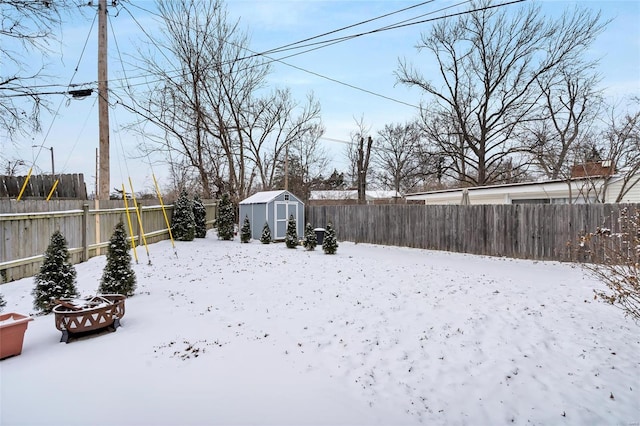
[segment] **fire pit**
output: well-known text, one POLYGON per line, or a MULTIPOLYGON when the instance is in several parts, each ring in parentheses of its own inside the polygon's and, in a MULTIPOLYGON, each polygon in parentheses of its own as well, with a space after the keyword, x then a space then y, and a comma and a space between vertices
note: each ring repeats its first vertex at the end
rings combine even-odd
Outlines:
POLYGON ((55 317, 55 322, 56 328, 62 332, 61 342, 68 343, 70 338, 73 338, 99 330, 106 329, 114 331, 120 326, 120 319, 124 316, 125 310, 125 296, 120 294, 105 294, 82 299, 66 299, 56 300, 57 304, 53 310, 55 317))

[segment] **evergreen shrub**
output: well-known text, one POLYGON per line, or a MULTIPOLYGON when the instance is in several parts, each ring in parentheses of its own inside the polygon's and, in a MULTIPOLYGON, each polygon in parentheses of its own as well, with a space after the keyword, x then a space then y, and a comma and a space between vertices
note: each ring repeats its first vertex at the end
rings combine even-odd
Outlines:
POLYGON ((224 240, 232 240, 234 237, 234 228, 235 220, 234 207, 232 202, 230 199, 229 194, 224 193, 219 204, 219 213, 217 223, 218 238, 224 240))
POLYGON ((317 237, 313 228, 311 224, 307 223, 305 227, 305 236, 303 245, 308 251, 314 250, 317 245, 317 237))
POLYGON ((39 272, 35 275, 34 280, 36 285, 32 293, 34 297, 34 308, 44 313, 50 313, 55 305, 54 299, 78 297, 78 292, 76 286, 76 279, 77 273, 74 267, 69 261, 70 256, 67 247, 67 241, 60 231, 56 231, 51 237, 49 246, 44 254, 44 260, 39 272))
POLYGON ((129 244, 127 240, 124 224, 121 220, 116 226, 112 235, 108 249, 107 256, 107 262, 103 272, 99 288, 99 292, 105 294, 122 294, 128 297, 133 295, 136 287, 136 277, 131 265, 131 256, 129 252, 129 244))
POLYGON ((193 211, 195 224, 195 238, 205 238, 207 229, 206 226, 206 209, 199 196, 195 195, 192 203, 193 207, 193 211))
POLYGON ((269 244, 272 240, 270 228, 267 222, 265 222, 262 233, 260 241, 264 244, 269 244))
POLYGON ((241 242, 243 243, 247 243, 250 241, 251 237, 251 228, 248 216, 245 216, 245 217, 242 228, 241 229, 241 242))
POLYGON ((181 241, 192 241, 195 237, 195 228, 196 226, 192 202, 188 197, 186 190, 183 189, 180 194, 174 205, 171 228, 174 239, 181 241))
POLYGON ((326 229, 323 241, 322 247, 325 254, 335 254, 338 247, 335 230, 331 222, 329 222, 326 227, 326 229))
POLYGON ((297 230, 297 226, 296 221, 293 215, 291 215, 287 223, 287 229, 285 239, 285 243, 287 247, 295 249, 297 247, 298 243, 297 230))

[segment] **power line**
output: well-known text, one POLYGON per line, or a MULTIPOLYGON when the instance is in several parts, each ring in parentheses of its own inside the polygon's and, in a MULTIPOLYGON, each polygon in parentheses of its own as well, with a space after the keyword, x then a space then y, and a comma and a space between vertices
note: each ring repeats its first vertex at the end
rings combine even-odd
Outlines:
MULTIPOLYGON (((306 38, 302 40, 260 52, 253 51, 241 46, 239 46, 253 54, 243 57, 234 59, 228 62, 236 62, 262 56, 271 59, 267 64, 302 54, 341 42, 373 33, 398 28, 400 28, 400 24, 405 24, 416 19, 471 2, 471 0, 467 0, 424 14, 389 25, 374 30, 304 45, 296 47, 291 46, 304 42, 313 40, 331 34, 371 22, 433 2, 435 0, 430 0, 408 7, 404 8, 373 18, 369 19, 318 35, 306 38), (276 53, 317 45, 321 46, 276 59, 266 56, 267 54, 276 53)), ((170 21, 176 24, 180 23, 138 5, 133 4, 131 5, 161 19, 170 21)), ((133 15, 126 7, 122 6, 157 48, 160 50, 152 38, 137 21, 133 15)), ((163 53, 164 58, 169 60, 163 53)), ((422 23, 422 21, 414 23, 422 23)), ((414 24, 406 24, 406 26, 414 24)))
MULTIPOLYGON (((279 58, 274 58, 266 55, 265 52, 276 52, 290 50, 291 46, 318 38, 360 25, 432 2, 432 0, 392 12, 354 24, 311 37, 262 52, 253 51, 243 46, 239 47, 252 53, 251 55, 225 62, 225 64, 233 63, 259 56, 267 58, 267 62, 256 65, 252 65, 242 70, 243 71, 258 66, 263 66, 276 62, 344 86, 388 100, 415 108, 419 108, 418 106, 377 93, 301 67, 283 61, 283 60, 338 43, 367 35, 434 21, 518 3, 526 1, 527 0, 516 0, 455 13, 412 22, 420 17, 431 15, 470 2, 468 0, 449 6, 393 24, 368 31, 310 44, 299 46, 298 48, 307 47, 318 44, 323 44, 314 48, 279 58)), ((126 81, 127 87, 146 85, 187 75, 179 70, 172 70, 177 74, 172 77, 170 71, 154 80, 131 84, 129 80, 148 77, 155 74, 144 74, 128 78, 118 79, 109 79, 110 82, 126 81)), ((126 7, 122 6, 147 37, 168 62, 171 62, 154 40, 126 7)), ((137 5, 131 3, 132 6, 158 17, 165 19, 161 15, 137 5)), ((44 94, 63 94, 66 92, 47 92, 44 94)), ((91 82, 84 85, 93 84, 96 82, 91 82)), ((15 96, 29 96, 20 94, 15 96)))
MULTIPOLYGON (((469 3, 473 0, 464 0, 462 2, 444 7, 418 16, 400 21, 377 29, 369 32, 359 33, 321 41, 293 46, 303 42, 310 41, 321 36, 312 37, 299 42, 293 43, 277 48, 272 49, 258 54, 269 53, 276 53, 313 46, 321 45, 321 47, 329 46, 340 42, 350 40, 373 32, 374 31, 383 31, 389 29, 393 29, 398 25, 410 22, 425 16, 431 15, 449 9, 460 6, 466 3, 469 3)), ((322 36, 337 32, 338 30, 325 33, 322 36)), ((399 12, 397 11, 383 16, 387 16, 399 12)), ((315 49, 311 49, 300 53, 305 53, 315 49)), ((424 2, 419 5, 423 5, 431 2, 424 2)), ((399 10, 402 11, 408 9, 408 8, 399 10)), ((350 28, 351 26, 342 28, 350 28)), ((373 20, 363 21, 368 22, 373 20)))
MULTIPOLYGON (((223 39, 224 42, 252 53, 252 55, 246 57, 235 59, 231 61, 227 61, 227 64, 235 63, 255 57, 261 56, 269 59, 269 62, 247 67, 243 71, 251 68, 251 67, 268 65, 269 63, 276 62, 327 80, 375 96, 414 108, 418 108, 418 106, 377 93, 373 91, 356 86, 352 84, 343 82, 339 80, 283 61, 284 58, 273 58, 261 52, 254 51, 244 46, 239 46, 223 39)), ((132 13, 123 5, 124 10, 126 10, 134 21, 143 31, 156 47, 160 50, 154 40, 144 30, 132 13)), ((164 17, 137 6, 135 6, 152 14, 161 18, 164 17)), ((369 22, 381 18, 379 17, 362 22, 369 22)), ((399 12, 397 11, 382 16, 387 16, 399 12)), ((363 23, 359 23, 344 28, 349 28, 363 23)), ((302 53, 286 56, 285 58, 301 54, 302 53)), ((324 34, 329 34, 340 30, 335 30, 324 34)), ((430 2, 426 2, 419 4, 422 5, 430 2)), ((162 53, 168 61, 169 59, 162 53)), ((400 9, 406 10, 411 8, 400 9)))
MULTIPOLYGON (((238 46, 225 40, 225 42, 245 50, 252 53, 252 55, 227 62, 234 63, 254 57, 259 56, 265 57, 270 60, 265 64, 254 65, 243 69, 245 70, 251 67, 268 65, 269 63, 276 62, 344 86, 387 100, 414 108, 419 109, 419 106, 415 105, 366 89, 339 80, 283 61, 284 59, 299 55, 303 53, 333 44, 370 34, 401 28, 422 23, 432 22, 438 20, 509 5, 526 1, 527 0, 513 0, 509 2, 486 6, 455 13, 413 22, 408 22, 418 18, 413 18, 395 24, 364 32, 331 40, 325 41, 323 46, 297 53, 281 58, 274 58, 265 54, 264 52, 256 52, 244 46, 238 46)), ((310 37, 302 41, 308 41, 322 36, 340 31, 345 28, 351 28, 366 22, 370 22, 381 17, 378 17, 348 26, 341 29, 330 31, 318 36, 310 37)), ((420 17, 443 11, 469 2, 464 0, 463 2, 450 6, 445 7, 426 14, 420 15, 420 17)), ((152 42, 158 48, 154 41, 146 32, 127 8, 122 6, 129 14, 152 42)), ((164 19, 162 16, 141 7, 135 6, 154 15, 164 19)), ((387 16, 400 12, 396 11, 382 16, 387 16)), ((286 44, 284 47, 290 46, 299 42, 286 44)), ((280 48, 276 48, 265 52, 276 51, 280 48)), ((424 2, 418 5, 423 5, 430 2, 424 2)), ((407 10, 408 8, 399 10, 407 10)))
MULTIPOLYGON (((301 42, 292 43, 262 52, 253 51, 243 46, 237 46, 252 53, 248 56, 228 61, 224 64, 250 59, 259 56, 267 58, 268 62, 247 67, 241 71, 254 67, 267 65, 274 62, 278 62, 282 64, 353 89, 357 90, 395 102, 416 108, 417 106, 347 83, 285 62, 283 60, 338 43, 367 35, 429 22, 476 12, 523 2, 528 0, 516 0, 495 5, 486 6, 474 9, 413 22, 420 17, 434 14, 472 1, 466 0, 465 1, 452 5, 387 26, 364 32, 297 47, 300 48, 320 44, 320 46, 279 58, 274 58, 266 55, 265 52, 276 52, 290 50, 284 48, 301 42)), ((381 18, 377 17, 336 30, 330 31, 318 36, 310 37, 302 41, 311 40, 329 34, 359 25, 363 23, 372 21, 381 18)), ((142 30, 169 62, 169 60, 159 48, 151 37, 137 21, 131 12, 123 6, 142 30)), ((156 13, 137 5, 133 6, 160 18, 166 19, 156 13)), ((164 77, 159 79, 131 85, 136 86, 163 81, 164 77)), ((186 75, 175 69, 177 73, 176 77, 186 75)), ((381 16, 387 16, 400 12, 396 11, 381 16)), ((424 2, 414 6, 420 6, 431 2, 424 2)), ((167 73, 165 78, 172 78, 167 73)), ((144 78, 144 75, 133 78, 144 78)), ((410 9, 406 8, 399 11, 410 9)))
MULTIPOLYGON (((58 115, 63 102, 62 99, 59 104, 57 109, 54 114, 48 129, 44 137, 37 154, 35 155, 34 163, 36 162, 39 156, 42 151, 51 131, 58 115)), ((95 23, 95 16, 90 30, 85 41, 85 44, 81 53, 78 60, 78 64, 74 70, 74 71, 67 86, 71 85, 71 84, 77 73, 79 65, 85 52, 85 50, 88 40, 93 28, 93 24, 95 23)))

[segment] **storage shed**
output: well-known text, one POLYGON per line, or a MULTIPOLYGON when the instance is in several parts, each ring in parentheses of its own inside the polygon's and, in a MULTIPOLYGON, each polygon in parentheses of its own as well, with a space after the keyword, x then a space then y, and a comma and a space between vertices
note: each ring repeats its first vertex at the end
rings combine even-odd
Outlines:
POLYGON ((251 238, 258 240, 261 238, 264 224, 268 222, 273 240, 282 240, 286 237, 287 223, 291 214, 296 220, 298 238, 302 238, 304 234, 305 219, 304 216, 304 203, 298 198, 287 190, 278 190, 276 191, 267 191, 259 192, 247 198, 239 203, 239 228, 241 228, 245 218, 248 217, 251 227, 251 238))

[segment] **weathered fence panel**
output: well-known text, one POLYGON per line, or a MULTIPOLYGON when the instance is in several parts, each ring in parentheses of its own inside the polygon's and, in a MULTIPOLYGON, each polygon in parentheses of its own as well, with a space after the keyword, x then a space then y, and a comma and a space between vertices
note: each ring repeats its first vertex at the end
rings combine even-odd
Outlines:
POLYGON ((17 198, 23 188, 25 189, 22 195, 23 199, 27 199, 31 197, 45 198, 49 196, 56 180, 59 181, 51 195, 54 198, 71 198, 82 201, 87 199, 87 192, 83 174, 60 174, 55 176, 49 175, 31 175, 25 187, 24 183, 28 176, 8 176, 0 175, 0 198, 17 198))
POLYGON ((380 244, 506 257, 542 260, 575 261, 581 256, 577 247, 579 237, 588 232, 593 232, 599 227, 613 228, 623 207, 640 208, 640 204, 593 204, 559 205, 530 204, 508 205, 408 205, 371 205, 307 206, 306 219, 315 227, 325 227, 328 222, 333 222, 339 240, 363 243, 380 244))
MULTIPOLYGON (((13 200, 0 200, 0 283, 35 275, 41 266, 43 255, 50 241, 51 236, 57 229, 64 235, 67 241, 72 263, 78 263, 96 255, 105 254, 115 225, 121 220, 125 223, 127 236, 131 237, 125 208, 122 200, 111 200, 98 202, 77 200, 57 200, 53 201, 31 200, 17 202, 13 200), (32 212, 23 212, 28 208, 32 212)), ((166 221, 171 222, 173 205, 163 207, 152 200, 144 200, 138 203, 137 209, 140 215, 140 222, 133 201, 128 206, 134 243, 138 246, 142 245, 145 238, 147 245, 170 237, 166 221)), ((217 204, 215 200, 203 200, 207 213, 207 223, 210 228, 215 220, 217 212, 217 204)))

